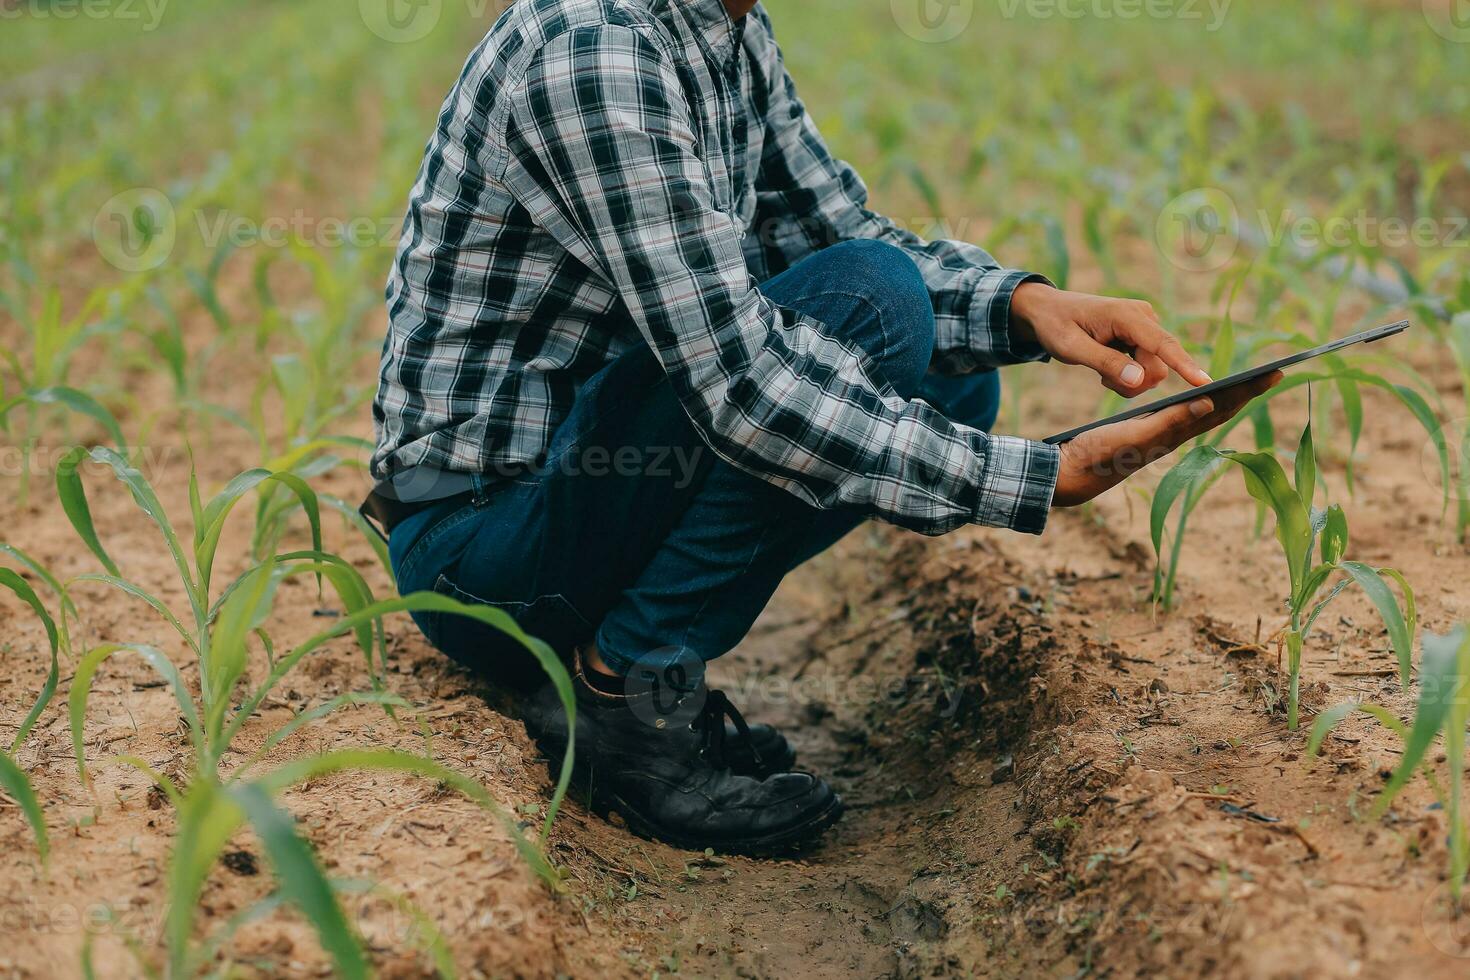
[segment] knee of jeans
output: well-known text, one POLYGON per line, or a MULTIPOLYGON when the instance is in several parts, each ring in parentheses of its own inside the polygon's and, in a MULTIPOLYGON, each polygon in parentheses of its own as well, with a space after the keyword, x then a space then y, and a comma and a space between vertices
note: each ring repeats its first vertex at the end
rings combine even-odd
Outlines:
POLYGON ((917 265, 905 251, 885 242, 862 239, 833 246, 833 258, 841 261, 841 274, 847 282, 857 284, 875 309, 883 334, 883 349, 867 351, 879 365, 885 379, 905 398, 914 397, 928 371, 933 355, 935 339, 935 323, 932 298, 917 265))

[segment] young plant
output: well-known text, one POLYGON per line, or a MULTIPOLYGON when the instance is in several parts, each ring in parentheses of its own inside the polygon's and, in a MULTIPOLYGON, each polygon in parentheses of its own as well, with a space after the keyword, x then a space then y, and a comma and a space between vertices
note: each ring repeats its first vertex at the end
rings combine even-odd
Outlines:
POLYGON ((1346 702, 1320 714, 1312 728, 1307 751, 1317 755, 1327 734, 1354 712, 1365 712, 1399 736, 1404 744, 1401 761, 1374 805, 1372 816, 1380 819, 1417 771, 1421 770, 1447 813, 1450 824, 1449 851, 1449 885, 1456 904, 1460 900, 1470 864, 1470 828, 1464 804, 1466 730, 1470 720, 1470 632, 1463 625, 1446 636, 1425 634, 1420 669, 1420 690, 1412 726, 1407 726, 1383 707, 1369 703, 1346 702), (1447 779, 1443 787, 1436 777, 1428 751, 1436 739, 1442 737, 1447 765, 1447 779))
POLYGON ((17 754, 56 692, 59 679, 59 632, 53 619, 36 593, 22 577, 9 568, 0 568, 0 586, 10 591, 31 607, 41 621, 46 633, 50 651, 50 668, 40 693, 21 723, 16 735, 8 747, 0 749, 0 787, 17 802, 23 815, 31 827, 41 859, 45 861, 49 853, 49 841, 43 812, 28 777, 16 759, 17 754))
POLYGON ((102 666, 120 653, 141 658, 162 680, 176 702, 191 751, 191 768, 183 788, 138 757, 117 759, 152 778, 178 810, 178 827, 169 869, 169 912, 164 926, 170 976, 193 976, 208 963, 237 921, 203 945, 192 944, 194 913, 206 878, 231 836, 248 822, 261 841, 275 871, 278 893, 265 899, 271 908, 283 901, 296 905, 313 925, 339 976, 366 976, 367 959, 314 852, 274 800, 289 787, 328 773, 352 768, 418 773, 460 791, 495 815, 527 864, 550 888, 561 889, 561 880, 542 849, 571 777, 572 751, 568 750, 538 844, 530 841, 481 786, 423 757, 394 750, 347 750, 299 759, 252 778, 254 766, 301 726, 350 704, 377 704, 390 714, 409 705, 384 689, 378 669, 387 657, 381 620, 392 613, 428 611, 471 617, 511 634, 535 656, 553 681, 571 718, 574 710, 570 677, 546 644, 525 635, 505 613, 428 592, 377 602, 363 577, 346 561, 321 549, 318 502, 311 488, 295 474, 253 470, 239 475, 205 505, 192 469, 188 487, 194 526, 192 540, 179 537, 149 481, 121 453, 101 448, 71 452, 58 470, 57 483, 63 506, 77 533, 107 571, 77 576, 70 584, 88 581, 112 586, 149 605, 176 631, 199 664, 197 694, 165 652, 144 643, 108 642, 89 651, 79 661, 69 690, 68 707, 78 773, 89 782, 83 730, 92 683, 102 666), (97 535, 77 465, 84 456, 111 469, 161 534, 174 563, 190 609, 178 617, 161 598, 123 575, 97 535), (364 658, 373 690, 339 697, 297 716, 264 737, 263 744, 240 764, 225 765, 226 754, 274 688, 306 657, 336 638, 351 635, 364 658), (298 500, 309 521, 312 549, 275 555, 253 564, 217 592, 212 585, 216 550, 229 515, 241 499, 269 481, 279 483, 298 500), (280 585, 303 575, 331 585, 346 612, 332 626, 280 655, 266 627, 280 585), (249 659, 253 639, 267 656, 263 678, 253 683, 249 659))
POLYGON ((1347 517, 1339 504, 1323 510, 1312 507, 1319 478, 1310 421, 1302 432, 1295 459, 1294 482, 1289 481, 1280 463, 1269 453, 1240 453, 1204 445, 1196 447, 1164 477, 1155 493, 1151 514, 1151 535, 1156 554, 1161 562, 1164 526, 1173 503, 1202 481, 1209 481, 1227 464, 1240 468, 1248 493, 1276 516, 1276 535, 1288 564, 1289 588, 1286 599, 1289 618, 1279 635, 1288 657, 1288 729, 1298 729, 1300 675, 1304 644, 1321 612, 1349 585, 1356 583, 1369 597, 1386 627, 1399 664, 1401 681, 1407 689, 1416 616, 1413 591, 1399 572, 1344 559, 1348 543, 1347 517), (1405 597, 1402 609, 1387 582, 1396 582, 1405 597), (1329 589, 1328 584, 1337 575, 1343 576, 1329 589))

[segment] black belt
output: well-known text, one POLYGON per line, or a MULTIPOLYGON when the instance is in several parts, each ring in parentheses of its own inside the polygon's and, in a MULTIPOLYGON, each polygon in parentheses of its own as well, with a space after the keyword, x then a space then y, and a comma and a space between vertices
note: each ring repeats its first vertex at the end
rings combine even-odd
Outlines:
POLYGON ((443 505, 451 501, 463 503, 470 503, 474 497, 473 490, 447 497, 431 500, 405 501, 387 496, 375 490, 369 494, 360 508, 360 513, 379 527, 385 540, 392 534, 394 529, 405 521, 424 510, 443 505))

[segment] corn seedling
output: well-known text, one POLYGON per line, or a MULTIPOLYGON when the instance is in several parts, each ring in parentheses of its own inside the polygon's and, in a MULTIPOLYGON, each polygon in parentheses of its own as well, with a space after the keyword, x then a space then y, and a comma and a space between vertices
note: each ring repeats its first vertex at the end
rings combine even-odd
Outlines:
POLYGON ((22 577, 8 568, 0 568, 0 586, 10 591, 32 608, 41 621, 48 640, 50 659, 49 671, 38 696, 22 721, 16 735, 8 747, 0 748, 0 787, 16 801, 33 832, 39 853, 43 861, 48 857, 49 841, 43 812, 27 775, 16 760, 16 755, 30 734, 39 718, 54 696, 59 682, 59 661, 60 633, 53 619, 36 593, 22 577))
POLYGON ((1421 769, 1449 819, 1449 886, 1458 904, 1470 869, 1470 831, 1464 805, 1466 732, 1470 719, 1470 633, 1462 626, 1446 636, 1425 634, 1419 676, 1420 689, 1412 725, 1407 725, 1382 706, 1363 702, 1346 702, 1320 714, 1313 726, 1308 747, 1310 754, 1317 754, 1326 735, 1353 713, 1364 712, 1400 737, 1404 746, 1401 759, 1373 808, 1371 818, 1380 819, 1417 772, 1421 769), (1435 740, 1443 738, 1448 777, 1442 785, 1436 777, 1429 751, 1435 740))
MULTIPOLYGON (((496 815, 529 867, 552 888, 560 888, 560 878, 543 853, 479 785, 426 758, 396 751, 351 750, 298 759, 253 779, 249 774, 273 749, 301 727, 349 704, 376 704, 390 713, 409 705, 384 690, 373 658, 385 659, 382 618, 392 613, 429 611, 467 616, 510 633, 536 657, 556 686, 569 713, 573 710, 570 678, 546 644, 525 635, 505 613, 429 593, 379 601, 349 562, 322 550, 317 497, 301 477, 259 469, 241 474, 205 504, 192 471, 189 485, 194 532, 191 540, 179 537, 148 480, 117 451, 101 448, 69 453, 58 472, 57 485, 63 506, 79 537, 107 571, 76 576, 67 587, 86 581, 112 586, 148 605, 174 629, 199 665, 197 695, 168 656, 154 645, 126 642, 105 642, 80 657, 70 686, 68 709, 78 773, 88 783, 84 725, 93 679, 106 662, 121 654, 139 658, 159 676, 175 699, 191 749, 193 767, 183 788, 136 757, 115 760, 140 769, 158 784, 178 811, 178 828, 169 870, 170 902, 165 926, 170 976, 192 976, 205 965, 204 952, 216 947, 192 945, 194 914, 206 877, 233 833, 248 823, 259 837, 275 871, 280 899, 295 905, 311 923, 340 976, 366 976, 366 959, 317 858, 274 799, 294 784, 347 768, 413 772, 454 788, 496 815), (176 568, 189 611, 181 618, 157 595, 124 576, 99 538, 77 466, 84 456, 111 469, 161 535, 176 568), (299 715, 265 737, 263 746, 238 767, 224 767, 225 754, 274 688, 307 656, 343 635, 353 637, 367 667, 373 690, 340 697, 299 715), (228 518, 239 501, 266 482, 279 482, 297 499, 310 520, 311 550, 274 555, 253 565, 216 592, 213 584, 216 549, 228 518), (330 583, 346 613, 331 627, 281 654, 265 627, 282 583, 303 576, 330 583), (249 650, 253 638, 266 653, 264 677, 252 684, 249 650)), ((572 754, 569 750, 541 832, 543 845, 570 781, 572 754)), ((1 580, 28 601, 35 599, 18 577, 1 580)))
MULTIPOLYGON (((1166 490, 1162 481, 1155 493, 1153 537, 1156 552, 1161 548, 1164 528, 1161 523, 1177 501, 1180 505, 1167 562, 1160 551, 1155 576, 1154 599, 1165 610, 1173 609, 1177 577, 1188 518, 1223 473, 1218 467, 1204 463, 1231 454, 1218 448, 1239 425, 1249 422, 1253 428, 1258 453, 1269 453, 1275 439, 1267 404, 1290 390, 1317 382, 1330 382, 1336 387, 1354 446, 1363 425, 1363 405, 1358 388, 1366 385, 1387 392, 1409 411, 1428 437, 1442 481, 1444 508, 1448 508, 1452 468, 1448 441, 1438 413, 1414 387, 1396 383, 1340 362, 1325 372, 1299 372, 1288 377, 1234 419, 1215 430, 1187 456, 1198 462, 1171 471, 1167 502, 1160 504, 1159 495, 1166 490)), ((1311 494, 1303 498, 1307 512, 1311 514, 1311 494)), ((1314 451, 1312 471, 1316 468, 1314 451)))
POLYGON ((1333 504, 1323 511, 1312 507, 1319 478, 1310 422, 1302 432, 1295 459, 1294 482, 1288 479, 1280 463, 1270 453, 1240 453, 1203 445, 1195 448, 1163 478, 1155 494, 1151 512, 1151 535, 1156 554, 1161 561, 1165 522, 1174 503, 1195 486, 1216 476, 1229 463, 1241 471, 1248 493, 1276 516, 1276 536, 1287 562, 1290 586, 1286 602, 1290 619, 1279 635, 1287 653, 1289 680, 1287 707, 1288 728, 1294 732, 1299 726, 1299 693, 1303 647, 1319 615, 1349 585, 1355 583, 1368 595, 1386 628, 1399 664, 1401 682, 1408 687, 1416 615, 1413 591, 1400 572, 1345 559, 1348 543, 1347 519, 1341 505, 1333 504), (1387 582, 1394 581, 1404 596, 1402 608, 1387 582), (1328 583, 1337 575, 1343 576, 1328 590, 1328 583))

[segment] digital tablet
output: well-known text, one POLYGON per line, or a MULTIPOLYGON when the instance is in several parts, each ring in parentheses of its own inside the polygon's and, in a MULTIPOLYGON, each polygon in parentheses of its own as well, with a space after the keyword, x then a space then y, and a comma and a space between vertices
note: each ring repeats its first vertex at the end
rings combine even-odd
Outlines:
POLYGON ((1274 361, 1195 388, 1189 389, 1154 402, 1134 408, 1108 418, 1081 426, 1045 439, 1045 443, 1055 445, 1065 443, 1092 429, 1140 417, 1239 385, 1297 364, 1362 343, 1371 343, 1400 333, 1410 328, 1410 321, 1404 320, 1357 333, 1315 348, 1298 352, 1274 361))

